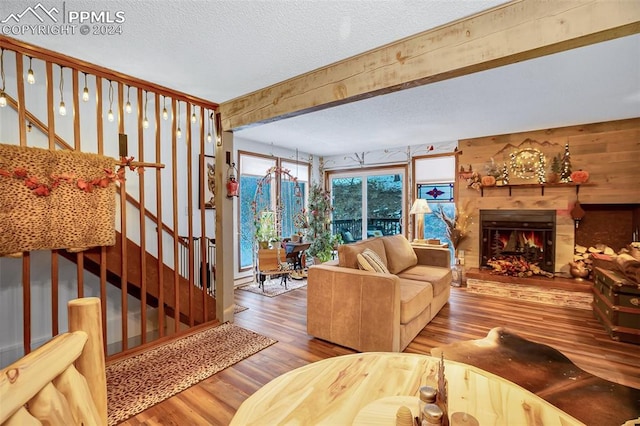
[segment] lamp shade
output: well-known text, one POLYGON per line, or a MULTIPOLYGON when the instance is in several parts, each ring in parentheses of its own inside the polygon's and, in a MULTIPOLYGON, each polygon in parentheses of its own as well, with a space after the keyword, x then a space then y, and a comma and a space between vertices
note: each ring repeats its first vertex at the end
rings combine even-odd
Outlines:
POLYGON ((425 214, 430 213, 432 212, 428 204, 427 200, 423 199, 416 199, 413 204, 409 213, 412 214, 425 214))

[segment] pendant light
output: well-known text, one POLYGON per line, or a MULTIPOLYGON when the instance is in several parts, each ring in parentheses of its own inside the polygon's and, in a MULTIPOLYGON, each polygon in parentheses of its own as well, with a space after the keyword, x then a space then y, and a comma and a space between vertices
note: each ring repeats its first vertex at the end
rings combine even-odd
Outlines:
POLYGON ((166 107, 166 96, 163 96, 163 103, 162 118, 165 120, 167 120, 169 115, 166 107))
POLYGON ((212 142, 211 126, 212 116, 213 118, 213 113, 211 113, 206 117, 208 117, 207 122, 208 131, 207 136, 207 142, 210 143, 212 142))
POLYGON ((145 92, 145 96, 144 113, 144 119, 142 124, 143 126, 143 128, 147 129, 149 126, 149 122, 147 118, 147 114, 148 96, 148 92, 145 92))
POLYGON ((195 113, 196 108, 197 107, 193 106, 193 112, 191 118, 191 122, 195 124, 197 120, 196 111, 195 113))
POLYGON ((67 112, 65 104, 63 98, 64 78, 63 77, 63 68, 64 67, 60 66, 60 83, 59 87, 60 97, 59 109, 59 113, 61 116, 65 116, 67 112))
POLYGON ((177 106, 177 125, 176 136, 179 140, 180 139, 182 134, 180 126, 180 101, 178 101, 177 106))
POLYGON ((27 74, 27 80, 28 84, 34 84, 35 82, 35 77, 34 73, 32 69, 32 57, 29 57, 29 68, 27 74))
POLYGON ((85 103, 86 102, 89 100, 89 90, 87 86, 87 73, 84 73, 84 86, 82 95, 82 99, 85 103))
POLYGON ((113 88, 112 81, 109 81, 109 91, 108 95, 109 101, 109 109, 107 114, 107 118, 109 122, 113 122, 114 120, 114 114, 112 110, 113 98, 113 88))
POLYGON ((5 84, 4 61, 4 49, 3 47, 0 51, 0 76, 2 83, 2 87, 0 91, 0 107, 6 107, 7 103, 7 101, 5 91, 5 84))
POLYGON ((127 99, 125 107, 125 111, 128 113, 131 113, 132 111, 132 107, 130 101, 130 86, 127 86, 127 99))

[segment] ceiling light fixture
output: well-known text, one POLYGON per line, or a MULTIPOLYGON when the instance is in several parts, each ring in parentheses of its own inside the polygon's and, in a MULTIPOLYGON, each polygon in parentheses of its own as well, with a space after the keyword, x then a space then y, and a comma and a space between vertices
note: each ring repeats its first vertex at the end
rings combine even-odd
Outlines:
POLYGON ((0 75, 2 82, 2 87, 0 91, 0 107, 4 107, 7 105, 7 101, 5 91, 5 84, 4 61, 4 49, 3 47, 0 51, 0 75))
POLYGON ((83 90, 82 99, 85 103, 86 102, 89 100, 89 90, 87 86, 87 73, 84 73, 84 86, 83 90))
POLYGON ((145 92, 145 96, 144 113, 144 119, 142 124, 143 126, 143 128, 147 129, 149 126, 149 122, 147 118, 147 114, 148 96, 148 92, 145 92))
POLYGON ((32 69, 32 57, 29 57, 29 68, 27 74, 27 82, 30 84, 34 84, 35 82, 35 77, 34 73, 32 69))
POLYGON ((60 97, 59 109, 59 113, 61 116, 65 116, 67 112, 65 104, 63 98, 64 78, 63 77, 63 68, 64 67, 60 66, 60 83, 59 87, 60 97))
POLYGON ((163 96, 163 103, 162 118, 165 120, 167 120, 169 115, 166 107, 166 96, 163 96))
POLYGON ((211 124, 213 113, 211 112, 208 116, 207 125, 208 129, 207 138, 207 142, 210 143, 212 142, 211 125, 211 124))
POLYGON ((182 134, 179 122, 180 122, 180 101, 178 101, 177 106, 177 125, 176 136, 179 140, 180 139, 182 134))
POLYGON ((130 86, 127 86, 127 101, 125 106, 125 110, 127 113, 131 113, 132 109, 132 108, 129 98, 130 100, 130 86))
POLYGON ((114 120, 114 114, 112 110, 113 98, 113 87, 111 79, 109 82, 109 91, 108 95, 109 101, 109 108, 107 116, 107 118, 109 122, 113 122, 114 120))

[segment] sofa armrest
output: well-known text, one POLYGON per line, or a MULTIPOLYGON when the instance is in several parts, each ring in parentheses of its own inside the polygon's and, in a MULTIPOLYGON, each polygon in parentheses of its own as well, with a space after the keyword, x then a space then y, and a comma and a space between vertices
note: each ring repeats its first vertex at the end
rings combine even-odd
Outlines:
POLYGON ((421 246, 415 246, 414 244, 413 249, 416 254, 418 259, 417 263, 418 265, 435 266, 439 267, 450 268, 451 266, 450 252, 448 248, 421 246))
POLYGON ((400 351, 400 279, 395 275, 364 271, 350 268, 322 264, 309 267, 307 291, 307 332, 312 336, 360 351, 400 351))

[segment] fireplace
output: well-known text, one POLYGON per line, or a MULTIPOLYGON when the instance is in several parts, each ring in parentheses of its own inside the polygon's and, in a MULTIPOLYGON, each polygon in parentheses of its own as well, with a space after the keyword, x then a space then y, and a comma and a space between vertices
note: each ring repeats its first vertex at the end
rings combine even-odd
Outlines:
POLYGON ((555 236, 556 214, 555 210, 480 210, 480 224, 481 228, 480 255, 481 268, 490 268, 487 262, 493 259, 499 259, 511 256, 521 256, 529 262, 537 264, 543 270, 554 273, 555 263, 555 236))

